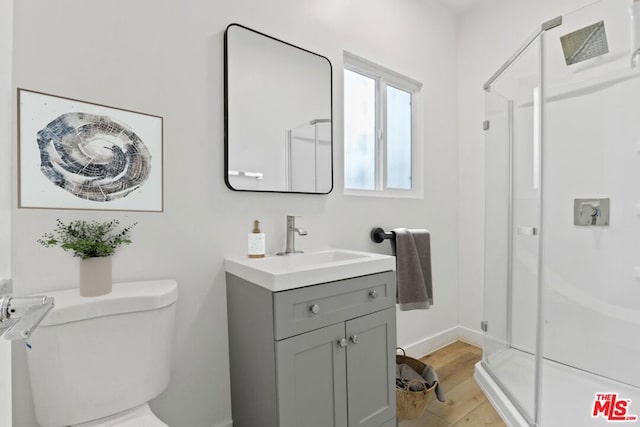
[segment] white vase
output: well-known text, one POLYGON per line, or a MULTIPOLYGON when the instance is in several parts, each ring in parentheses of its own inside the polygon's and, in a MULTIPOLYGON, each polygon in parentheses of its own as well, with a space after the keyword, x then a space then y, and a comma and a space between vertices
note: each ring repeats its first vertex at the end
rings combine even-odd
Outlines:
POLYGON ((87 297, 93 297, 107 294, 112 291, 112 265, 110 256, 104 257, 97 257, 80 260, 80 296, 87 297))

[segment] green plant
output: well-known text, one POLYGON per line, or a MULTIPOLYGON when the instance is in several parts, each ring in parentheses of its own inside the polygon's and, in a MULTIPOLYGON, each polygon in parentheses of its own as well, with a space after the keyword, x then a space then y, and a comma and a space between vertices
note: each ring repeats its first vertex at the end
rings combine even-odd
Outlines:
POLYGON ((132 229, 138 223, 134 223, 124 228, 118 232, 115 230, 119 225, 119 220, 114 220, 103 222, 78 220, 72 221, 67 224, 63 223, 60 219, 57 219, 57 225, 52 233, 46 233, 36 241, 46 247, 60 246, 64 251, 73 251, 73 256, 85 259, 97 257, 104 257, 112 255, 117 247, 124 244, 131 244, 130 233, 132 229))

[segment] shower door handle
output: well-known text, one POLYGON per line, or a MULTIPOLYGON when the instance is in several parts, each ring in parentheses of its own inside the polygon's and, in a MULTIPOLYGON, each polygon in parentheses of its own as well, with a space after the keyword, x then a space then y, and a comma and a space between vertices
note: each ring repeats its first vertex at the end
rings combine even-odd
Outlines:
POLYGON ((517 229, 517 234, 522 235, 530 235, 534 236, 537 235, 537 228, 532 226, 518 226, 517 229))

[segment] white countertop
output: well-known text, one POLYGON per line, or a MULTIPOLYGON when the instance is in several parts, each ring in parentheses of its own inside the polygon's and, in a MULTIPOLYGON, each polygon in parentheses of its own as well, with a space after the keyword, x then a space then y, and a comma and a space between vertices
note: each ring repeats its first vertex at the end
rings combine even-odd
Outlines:
POLYGON ((374 253, 341 249, 326 249, 296 254, 292 254, 280 256, 270 255, 257 259, 245 257, 225 258, 225 270, 230 273, 263 287, 273 292, 283 291, 311 285, 350 278, 387 271, 394 271, 396 267, 394 256, 374 253))

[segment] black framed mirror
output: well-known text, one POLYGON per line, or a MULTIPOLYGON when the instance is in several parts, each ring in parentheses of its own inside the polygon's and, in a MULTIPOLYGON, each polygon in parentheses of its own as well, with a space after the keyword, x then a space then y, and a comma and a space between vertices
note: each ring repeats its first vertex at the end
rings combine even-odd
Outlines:
POLYGON ((224 37, 225 85, 225 182, 230 190, 245 191, 328 194, 333 188, 332 66, 328 58, 238 24, 231 24, 226 28, 224 37))

